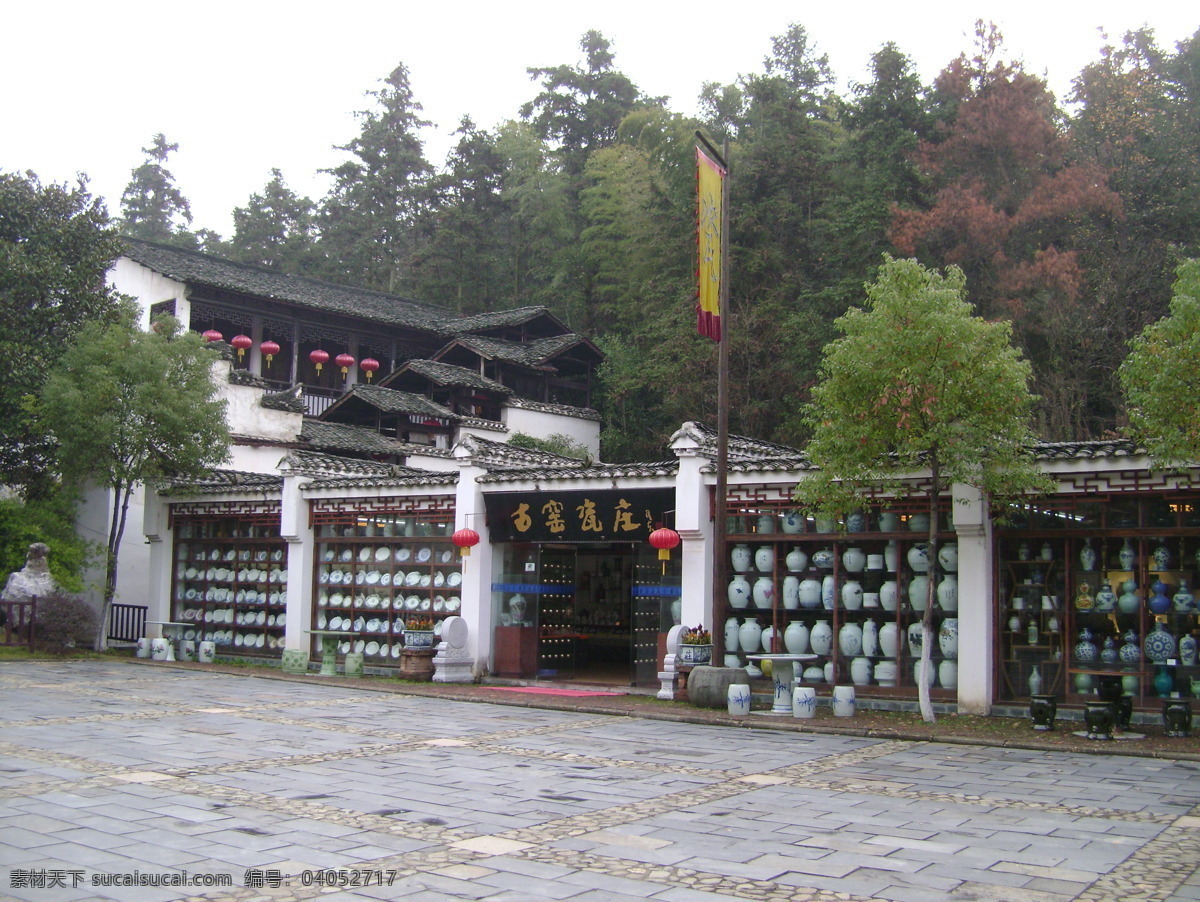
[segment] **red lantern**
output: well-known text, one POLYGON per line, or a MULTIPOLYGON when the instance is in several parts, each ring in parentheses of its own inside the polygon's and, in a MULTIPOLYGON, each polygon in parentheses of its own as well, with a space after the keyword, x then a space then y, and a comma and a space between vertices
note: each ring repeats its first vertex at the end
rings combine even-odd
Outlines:
POLYGON ((374 372, 380 368, 380 363, 376 360, 368 357, 360 361, 359 366, 360 370, 366 373, 367 382, 370 382, 374 372))
POLYGON ((480 536, 476 531, 468 527, 459 530, 452 535, 452 542, 458 546, 463 557, 468 556, 472 547, 480 542, 480 536))
POLYGON ((223 337, 222 333, 214 329, 209 329, 202 333, 202 337, 207 342, 222 341, 223 337))
POLYGON ((279 345, 272 341, 268 340, 262 342, 260 346, 260 351, 266 358, 267 365, 270 366, 274 356, 278 354, 281 350, 279 345))
POLYGON ((237 349, 239 360, 243 359, 246 350, 252 346, 252 339, 244 334, 240 334, 233 337, 230 341, 231 346, 237 349))
POLYGON ((670 550, 680 545, 680 536, 676 531, 663 527, 652 532, 648 538, 650 544, 658 550, 658 557, 663 563, 663 572, 665 575, 667 563, 670 559, 670 550))
POLYGON ((339 354, 335 359, 335 364, 340 367, 344 378, 347 376, 349 368, 354 365, 355 359, 353 356, 347 353, 339 354))
POLYGON ((329 360, 330 356, 328 352, 320 349, 316 349, 309 353, 309 360, 314 364, 318 375, 320 374, 323 364, 329 360))

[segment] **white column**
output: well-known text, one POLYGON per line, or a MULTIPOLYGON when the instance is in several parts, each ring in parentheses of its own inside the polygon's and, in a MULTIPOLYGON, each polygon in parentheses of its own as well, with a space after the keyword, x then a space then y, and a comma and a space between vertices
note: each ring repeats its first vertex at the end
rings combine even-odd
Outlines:
POLYGON ((287 544, 288 577, 286 595, 286 607, 285 648, 308 651, 309 637, 306 631, 312 629, 313 559, 315 547, 314 530, 308 526, 308 503, 300 494, 299 477, 288 475, 285 470, 282 491, 281 534, 287 544))
POLYGON ((485 470, 465 460, 460 460, 460 470, 456 493, 456 517, 454 531, 468 527, 480 534, 480 542, 470 550, 470 554, 461 559, 463 580, 460 586, 462 605, 459 615, 464 618, 468 626, 466 649, 474 661, 474 671, 491 671, 494 630, 491 585, 498 557, 491 544, 484 513, 484 497, 476 478, 485 474, 485 470))
POLYGON ((978 490, 970 486, 955 484, 953 488, 953 516, 958 545, 959 644, 958 649, 958 708, 960 713, 982 715, 990 714, 994 690, 993 669, 996 652, 993 609, 993 574, 991 525, 987 507, 978 490))

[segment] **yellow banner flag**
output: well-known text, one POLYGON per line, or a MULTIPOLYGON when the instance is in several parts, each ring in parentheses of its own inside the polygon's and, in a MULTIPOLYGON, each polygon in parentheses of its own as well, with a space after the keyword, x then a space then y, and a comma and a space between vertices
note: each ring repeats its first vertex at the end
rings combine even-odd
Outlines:
POLYGON ((720 297, 722 262, 722 231, 724 227, 723 186, 726 170, 697 147, 697 240, 698 252, 697 329, 700 334, 717 341, 721 341, 721 320, 720 297))

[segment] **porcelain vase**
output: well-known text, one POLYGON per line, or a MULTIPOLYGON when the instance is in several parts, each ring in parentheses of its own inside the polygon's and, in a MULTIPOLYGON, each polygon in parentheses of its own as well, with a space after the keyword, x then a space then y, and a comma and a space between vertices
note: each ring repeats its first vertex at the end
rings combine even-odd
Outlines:
POLYGON ((907 553, 907 559, 910 569, 917 573, 926 573, 929 568, 928 545, 925 543, 916 543, 910 547, 907 553))
POLYGON ((755 604, 759 609, 766 610, 770 610, 773 606, 775 591, 772 579, 768 576, 760 576, 753 585, 752 596, 755 604))
POLYGON ((886 580, 880 586, 879 593, 879 598, 881 606, 884 610, 893 612, 897 610, 898 604, 898 587, 895 580, 886 580))
POLYGON ((734 577, 731 581, 728 588, 728 597, 731 607, 739 610, 744 609, 748 606, 751 595, 751 587, 749 581, 743 576, 739 574, 734 577))
POLYGON ((846 610, 853 611, 861 609, 863 602, 863 591, 861 583, 856 580, 847 580, 842 587, 841 595, 842 605, 846 610))
POLYGON ((803 621, 794 621, 787 626, 784 632, 784 644, 788 653, 798 655, 808 653, 809 645, 809 629, 803 621))
POLYGON ((869 619, 863 624, 862 631, 862 654, 872 657, 879 655, 879 644, 878 627, 873 619, 869 619))
POLYGON ((855 685, 870 685, 872 674, 872 665, 870 660, 864 656, 860 656, 852 659, 850 667, 851 679, 855 685))
POLYGON ((938 554, 938 560, 943 570, 949 572, 956 572, 958 568, 958 547, 956 543, 948 543, 939 547, 938 554))
POLYGON ((754 618, 746 618, 739 629, 739 645, 742 652, 748 654, 754 654, 759 653, 762 628, 754 618))
POLYGON ((937 595, 938 603, 942 610, 955 613, 958 609, 958 586, 957 577, 953 574, 947 574, 937 586, 937 595))
POLYGON ((898 668, 896 662, 891 660, 880 660, 875 665, 873 675, 879 686, 895 686, 897 678, 898 668))
POLYGON ((1143 651, 1148 660, 1155 663, 1163 663, 1175 655, 1177 644, 1175 638, 1165 627, 1164 623, 1155 621, 1153 630, 1148 633, 1143 642, 1143 651))
POLYGON ((939 647, 944 658, 957 659, 958 647, 958 618, 945 618, 941 623, 938 634, 939 647))
POLYGON ((957 662, 953 660, 943 660, 938 667, 938 682, 941 687, 947 689, 955 689, 957 686, 958 668, 957 662))
POLYGON ((799 609, 800 582, 799 578, 793 575, 789 575, 784 578, 782 596, 782 602, 785 610, 793 611, 799 609))
POLYGON ((780 520, 781 527, 784 534, 798 534, 803 532, 805 521, 804 515, 797 511, 790 511, 781 515, 780 520))
POLYGON ((1188 588, 1187 581, 1181 580, 1178 589, 1172 599, 1173 606, 1176 611, 1182 613, 1191 613, 1195 607, 1194 597, 1188 588))
POLYGON ((821 595, 822 607, 826 610, 833 610, 835 606, 836 594, 836 583, 835 579, 832 575, 828 575, 823 578, 821 595))
POLYGON ((737 544, 731 552, 731 562, 734 570, 739 573, 750 571, 753 559, 753 555, 748 545, 742 544, 737 544))
POLYGON ((1133 570, 1137 561, 1136 551, 1133 548, 1129 539, 1125 539, 1122 547, 1118 553, 1118 559, 1121 570, 1129 571, 1133 570))
POLYGON ((730 616, 725 623, 724 630, 724 643, 725 651, 729 653, 735 653, 740 650, 739 639, 739 631, 740 625, 736 618, 730 616))
POLYGON ((884 558, 886 570, 891 573, 895 573, 897 570, 898 559, 899 555, 897 542, 893 540, 887 543, 884 550, 884 558))
POLYGON ((900 526, 899 516, 896 512, 888 510, 882 510, 879 515, 879 530, 882 532, 894 532, 898 530, 900 526))
POLYGON ((1178 651, 1181 664, 1185 666, 1195 666, 1197 655, 1197 642, 1195 636, 1190 633, 1186 633, 1180 639, 1178 645, 1178 651))
POLYGON ((761 546, 754 552, 754 561, 756 569, 761 573, 772 573, 774 569, 775 557, 775 549, 771 546, 761 546))
POLYGON ((1087 538, 1079 553, 1081 568, 1085 571, 1093 572, 1096 568, 1097 558, 1097 554, 1091 543, 1091 539, 1087 538))
POLYGON ((1164 571, 1170 569, 1172 561, 1172 556, 1168 548, 1165 543, 1161 542, 1151 552, 1155 570, 1160 571, 1164 571))
POLYGON ((900 649, 899 639, 900 635, 899 628, 895 622, 888 621, 880 628, 878 636, 879 640, 879 653, 885 657, 893 659, 897 657, 900 649))
POLYGON ((910 605, 914 611, 923 612, 927 606, 928 600, 928 592, 929 578, 926 576, 915 576, 910 582, 908 586, 908 596, 910 605))
POLYGON ((843 566, 848 573, 859 573, 864 570, 866 563, 866 555, 861 548, 853 547, 848 549, 843 553, 842 558, 843 566))
POLYGON ((808 558, 804 551, 799 547, 795 547, 785 556, 785 564, 789 572, 802 572, 807 566, 808 562, 808 558))
POLYGON ((856 623, 847 623, 841 626, 838 635, 838 644, 841 654, 846 657, 852 657, 862 654, 862 627, 856 623))
POLYGON ((798 589, 798 597, 800 606, 805 609, 811 610, 816 609, 821 607, 821 585, 820 581, 813 579, 806 579, 800 582, 798 589))
POLYGON ((818 620, 811 629, 809 640, 812 653, 822 656, 828 655, 832 647, 833 633, 828 621, 824 620, 818 620))

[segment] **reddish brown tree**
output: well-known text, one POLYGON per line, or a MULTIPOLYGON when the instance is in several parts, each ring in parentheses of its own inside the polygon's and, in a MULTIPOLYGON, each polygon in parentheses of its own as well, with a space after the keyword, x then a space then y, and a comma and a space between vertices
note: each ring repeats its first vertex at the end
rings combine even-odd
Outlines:
POLYGON ((934 100, 941 122, 938 137, 920 144, 915 158, 936 189, 934 203, 926 209, 896 209, 890 238, 902 253, 915 255, 938 266, 957 265, 967 274, 973 302, 986 317, 1012 319, 1015 337, 1033 363, 1042 400, 1040 429, 1049 437, 1068 438, 1087 431, 1086 326, 1080 294, 1085 279, 1073 240, 1081 224, 1096 217, 1120 216, 1120 198, 1108 187, 1105 170, 1091 163, 1070 163, 1068 140, 1061 126, 1062 117, 1045 81, 1024 71, 1019 63, 998 61, 1002 40, 995 27, 977 23, 977 55, 957 58, 937 77, 934 100))

